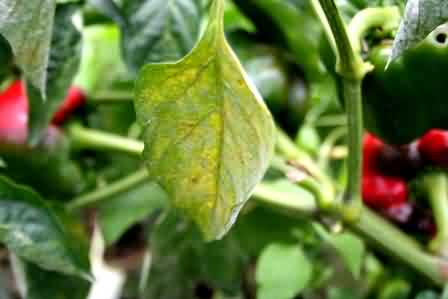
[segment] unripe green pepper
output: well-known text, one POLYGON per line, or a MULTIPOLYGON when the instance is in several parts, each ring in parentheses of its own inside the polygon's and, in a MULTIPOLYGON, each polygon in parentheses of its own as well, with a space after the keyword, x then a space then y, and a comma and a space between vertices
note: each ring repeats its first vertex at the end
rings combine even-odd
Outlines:
MULTIPOLYGON (((366 75, 362 84, 363 109, 364 113, 364 124, 365 128, 387 143, 397 145, 410 143, 432 128, 448 129, 448 96, 446 92, 446 82, 448 66, 448 24, 438 27, 425 39, 415 47, 406 51, 402 56, 391 62, 386 70, 386 66, 392 49, 392 40, 386 40, 372 47, 365 58, 374 66, 374 70, 366 75)), ((332 68, 334 75, 335 57, 329 44, 325 37, 321 41, 320 52, 327 68, 332 68)), ((341 92, 339 87, 339 99, 342 99, 341 92)), ((337 82, 340 88, 340 77, 337 82)))
POLYGON ((401 144, 408 143, 422 135, 431 128, 439 128, 448 129, 448 98, 447 89, 448 51, 448 25, 442 25, 435 30, 422 42, 418 46, 407 51, 401 57, 394 61, 385 69, 391 50, 391 43, 385 43, 374 48, 369 54, 368 59, 375 67, 374 71, 367 75, 363 82, 363 100, 365 116, 365 125, 367 129, 389 143, 394 144, 401 144))

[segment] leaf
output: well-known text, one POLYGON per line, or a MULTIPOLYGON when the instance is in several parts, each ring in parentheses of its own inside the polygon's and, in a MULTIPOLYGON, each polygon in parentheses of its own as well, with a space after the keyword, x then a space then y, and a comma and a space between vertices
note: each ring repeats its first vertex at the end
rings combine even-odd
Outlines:
POLYGON ((39 141, 55 113, 65 98, 68 90, 77 72, 80 63, 81 47, 81 36, 72 22, 73 15, 78 9, 80 5, 74 4, 57 5, 51 47, 49 62, 47 72, 46 88, 47 92, 47 100, 43 99, 41 93, 32 85, 28 83, 27 92, 30 105, 29 118, 29 134, 28 138, 30 143, 34 145, 39 141))
POLYGON ((83 299, 87 298, 88 293, 91 283, 78 277, 65 275, 55 272, 43 270, 35 265, 28 263, 16 258, 13 264, 15 268, 15 272, 20 274, 15 277, 23 287, 23 290, 25 294, 24 298, 29 299, 83 299))
POLYGON ((111 198, 99 207, 98 220, 105 240, 107 245, 110 245, 117 241, 127 229, 136 223, 143 220, 148 217, 150 213, 164 207, 168 199, 165 192, 156 184, 152 183, 148 183, 139 186, 123 194, 120 194, 111 198))
POLYGON ((0 33, 9 41, 16 59, 17 64, 21 67, 27 77, 35 88, 39 90, 44 98, 46 93, 45 89, 46 75, 48 63, 53 22, 55 11, 55 0, 38 0, 28 1, 6 0, 0 0, 0 33))
POLYGON ((87 250, 80 251, 83 242, 79 237, 79 228, 73 229, 73 221, 59 210, 52 208, 35 193, 29 189, 15 184, 4 177, 0 177, 0 242, 4 243, 6 247, 20 257, 47 270, 85 277, 87 276, 89 271, 87 254, 87 250))
POLYGON ((365 252, 365 244, 355 235, 347 232, 339 234, 330 234, 326 231, 319 225, 315 224, 314 227, 318 234, 332 246, 334 247, 345 263, 347 267, 357 280, 360 276, 361 269, 365 252))
POLYGON ((89 96, 96 97, 100 97, 99 93, 106 91, 113 94, 115 89, 122 90, 123 84, 129 91, 133 89, 134 82, 125 65, 121 58, 120 39, 120 32, 116 26, 108 24, 109 25, 93 25, 83 29, 83 42, 81 63, 78 75, 76 76, 74 85, 81 87, 89 96))
POLYGON ((394 60, 403 54, 404 51, 416 45, 438 26, 448 21, 448 2, 444 0, 407 0, 404 16, 397 33, 394 42, 390 61, 394 60))
POLYGON ((312 265, 306 257, 298 245, 287 245, 279 243, 273 243, 265 248, 257 263, 256 276, 257 286, 258 284, 257 298, 262 299, 291 299, 305 288, 310 281, 312 274, 312 265))
POLYGON ((153 263, 151 267, 147 288, 141 298, 193 299, 198 297, 194 295, 195 288, 199 283, 214 289, 215 293, 221 291, 227 294, 233 294, 240 291, 241 281, 241 275, 248 260, 245 252, 241 250, 238 240, 234 236, 233 231, 220 241, 205 243, 195 226, 190 222, 171 211, 155 226, 152 232, 150 241, 153 263))
POLYGON ((350 270, 354 277, 358 279, 360 275, 365 249, 364 243, 360 239, 354 235, 349 233, 343 233, 341 234, 333 235, 330 242, 342 257, 349 270, 350 270))
POLYGON ((202 8, 202 0, 126 0, 122 1, 121 9, 114 4, 112 0, 90 0, 91 4, 98 8, 105 14, 114 19, 121 29, 122 33, 122 46, 124 58, 128 66, 132 71, 136 72, 145 64, 151 62, 174 61, 178 60, 190 51, 196 42, 199 35, 201 22, 202 8))
POLYGON ((232 225, 240 210, 267 169, 273 152, 275 127, 271 116, 255 88, 247 81, 247 77, 225 39, 222 22, 223 0, 215 0, 211 8, 210 21, 201 40, 188 56, 176 63, 146 65, 141 72, 136 84, 136 98, 135 102, 138 121, 144 129, 145 150, 144 155, 150 178, 160 184, 169 194, 174 206, 182 210, 198 224, 205 238, 209 240, 222 237, 232 225))

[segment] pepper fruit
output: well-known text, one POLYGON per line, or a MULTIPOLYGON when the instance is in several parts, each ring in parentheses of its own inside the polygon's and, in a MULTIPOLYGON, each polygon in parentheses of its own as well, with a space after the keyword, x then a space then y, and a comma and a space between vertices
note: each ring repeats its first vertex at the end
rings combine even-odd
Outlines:
POLYGON ((382 210, 408 202, 408 189, 406 181, 403 178, 394 176, 387 176, 382 173, 378 163, 381 153, 385 147, 383 142, 371 134, 366 134, 363 141, 363 166, 362 189, 362 197, 365 204, 374 209, 378 209, 382 210))
POLYGON ((424 159, 435 165, 443 167, 448 167, 448 131, 443 130, 439 129, 433 129, 428 132, 419 140, 418 145, 418 149, 424 159))
POLYGON ((82 190, 84 183, 81 172, 77 164, 70 160, 69 155, 70 153, 69 142, 61 130, 54 125, 50 125, 40 143, 35 147, 31 147, 26 144, 27 134, 28 130, 27 126, 28 120, 28 103, 23 83, 17 80, 12 83, 6 90, 0 93, 0 156, 7 166, 4 168, 0 169, 0 173, 9 176, 18 182, 30 185, 45 196, 52 196, 71 195, 76 194, 82 190), (27 170, 25 173, 23 169, 27 170))
POLYGON ((66 97, 62 104, 58 109, 53 116, 52 123, 56 125, 60 125, 64 123, 78 108, 83 107, 86 101, 86 96, 81 88, 72 85, 69 89, 66 97))
POLYGON ((362 87, 365 121, 366 128, 383 140, 391 144, 406 144, 416 139, 432 128, 448 129, 448 103, 446 93, 446 71, 448 67, 448 23, 435 29, 428 37, 415 47, 405 52, 402 56, 395 60, 385 69, 392 48, 390 43, 384 43, 373 48, 368 55, 368 59, 375 67, 373 71, 365 77, 362 87))
POLYGON ((370 207, 376 209, 385 209, 398 204, 405 203, 408 198, 408 188, 405 180, 397 177, 388 177, 378 174, 369 173, 363 176, 362 181, 362 195, 364 203, 370 207))

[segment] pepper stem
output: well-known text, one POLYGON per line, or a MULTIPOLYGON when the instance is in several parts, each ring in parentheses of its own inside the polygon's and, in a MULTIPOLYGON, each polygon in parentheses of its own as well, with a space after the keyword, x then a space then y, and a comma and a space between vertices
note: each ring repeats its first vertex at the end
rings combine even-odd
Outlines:
POLYGON ((448 174, 440 171, 436 171, 425 175, 422 179, 422 185, 430 204, 435 219, 437 231, 434 239, 430 242, 429 247, 431 251, 445 258, 448 258, 448 174))

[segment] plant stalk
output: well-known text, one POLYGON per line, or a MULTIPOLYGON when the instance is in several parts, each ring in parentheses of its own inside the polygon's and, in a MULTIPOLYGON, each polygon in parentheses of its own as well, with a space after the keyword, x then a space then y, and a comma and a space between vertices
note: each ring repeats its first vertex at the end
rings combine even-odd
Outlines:
POLYGON ((435 219, 437 232, 435 237, 430 244, 430 250, 436 254, 444 258, 448 258, 448 175, 445 173, 440 171, 436 171, 424 175, 422 179, 422 186, 427 196, 435 219))
POLYGON ((84 149, 105 150, 119 151, 134 155, 141 155, 144 148, 143 143, 137 140, 97 130, 86 128, 77 123, 72 123, 67 128, 67 132, 74 148, 80 150, 84 149))
POLYGON ((106 186, 99 189, 76 198, 69 202, 67 206, 67 210, 74 210, 98 203, 99 202, 106 200, 112 196, 126 192, 138 185, 139 185, 148 180, 148 175, 146 169, 142 169, 128 176, 106 186))

